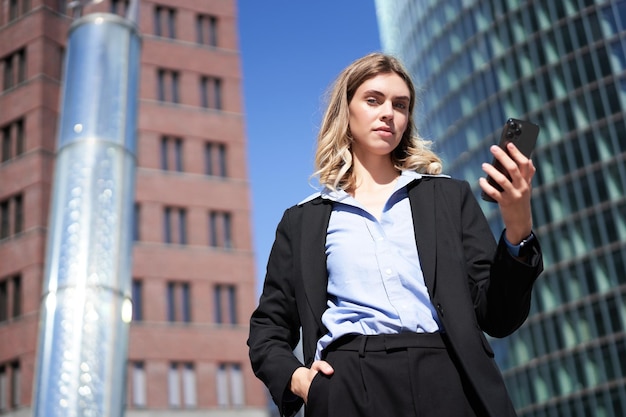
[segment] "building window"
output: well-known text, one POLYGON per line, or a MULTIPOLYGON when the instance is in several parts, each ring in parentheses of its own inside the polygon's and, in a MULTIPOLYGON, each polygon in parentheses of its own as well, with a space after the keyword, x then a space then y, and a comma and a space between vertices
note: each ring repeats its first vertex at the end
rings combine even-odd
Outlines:
POLYGON ((0 322, 5 322, 8 318, 9 302, 8 289, 8 281, 0 281, 0 322))
POLYGON ((141 237, 140 230, 141 232, 141 206, 138 202, 134 204, 133 213, 133 240, 135 241, 139 241, 141 237))
POLYGON ((182 406, 185 408, 194 408, 197 406, 196 383, 196 379, 194 367, 193 363, 185 363, 171 362, 168 376, 168 400, 170 408, 179 408, 182 406))
POLYGON ((23 209, 22 196, 18 195, 13 198, 13 219, 14 217, 13 232, 14 234, 18 234, 22 232, 23 228, 23 209))
POLYGON ((205 174, 213 176, 226 177, 227 175, 227 168, 226 145, 219 143, 206 142, 205 147, 205 174))
POLYGON ((196 407, 197 403, 196 392, 196 380, 194 367, 192 363, 185 363, 182 370, 183 394, 183 402, 186 408, 191 408, 196 407))
POLYGON ((21 315, 22 297, 21 275, 16 275, 11 277, 5 278, 0 280, 0 322, 2 322, 19 317, 21 315))
POLYGON ((244 386, 241 368, 240 364, 230 363, 221 363, 218 368, 216 377, 217 399, 218 405, 222 407, 237 406, 244 406, 244 386))
POLYGON ((222 110, 222 82, 220 78, 213 77, 207 76, 202 76, 200 80, 200 85, 201 107, 222 110))
POLYGON ((6 365, 0 363, 0 412, 5 412, 8 408, 8 371, 6 365))
POLYGON ((133 407, 138 408, 143 408, 147 406, 147 397, 146 378, 144 366, 144 362, 133 362, 131 370, 132 392, 131 403, 133 407))
POLYGON ((157 92, 158 100, 165 102, 179 103, 179 73, 176 71, 164 69, 157 69, 157 92))
POLYGON ((166 136, 161 137, 161 170, 171 170, 179 172, 183 172, 183 142, 181 138, 166 136))
POLYGON ((171 322, 191 322, 191 310, 190 285, 186 282, 167 282, 167 319, 171 322))
POLYGON ((187 244, 186 223, 186 210, 183 208, 169 207, 165 207, 164 212, 164 237, 165 243, 172 244, 178 244, 183 245, 187 244))
POLYGON ((62 14, 66 14, 67 13, 67 9, 68 1, 66 0, 57 0, 57 11, 62 14))
POLYGON ((9 0, 9 22, 15 20, 20 17, 24 15, 31 9, 30 0, 9 0))
POLYGON ((217 284, 215 287, 215 322, 222 324, 237 324, 237 287, 229 284, 217 284))
POLYGON ((0 239, 4 239, 22 232, 23 226, 23 204, 21 195, 17 195, 5 200, 0 201, 0 239))
POLYGON ((5 162, 20 155, 24 152, 24 123, 23 119, 19 119, 8 124, 2 127, 2 140, 0 162, 5 162))
POLYGON ((58 60, 56 61, 55 70, 52 75, 53 75, 54 79, 61 80, 62 80, 63 73, 63 69, 65 53, 65 49, 62 45, 57 48, 57 54, 58 60))
POLYGON ((10 200, 0 201, 0 239, 6 238, 10 236, 10 210, 9 212, 10 206, 10 200))
POLYGON ((132 313, 132 321, 143 321, 143 310, 142 287, 142 280, 132 279, 132 302, 133 306, 132 313))
POLYGON ((168 403, 171 408, 179 408, 181 404, 180 395, 180 376, 178 370, 178 363, 171 363, 170 368, 168 374, 168 403))
POLYGON ((218 21, 217 17, 208 15, 198 15, 196 21, 197 43, 213 47, 217 47, 218 43, 218 21))
POLYGON ((11 308, 12 312, 12 318, 17 318, 23 313, 21 308, 22 304, 21 299, 22 301, 22 292, 21 277, 22 276, 18 275, 11 278, 12 286, 12 294, 11 296, 12 304, 11 308))
POLYGON ((15 409, 20 405, 21 389, 21 379, 20 364, 17 360, 11 363, 11 384, 10 382, 11 390, 11 407, 15 409))
POLYGON ((211 211, 209 214, 209 237, 210 247, 231 248, 233 247, 232 240, 231 214, 227 212, 211 211))
POLYGON ((20 398, 21 396, 21 374, 19 361, 12 361, 14 362, 0 364, 0 413, 6 412, 6 410, 18 408, 21 404, 20 398))
POLYGON ((2 153, 0 161, 5 162, 12 158, 12 139, 11 130, 10 126, 2 128, 2 153))
POLYGON ((110 11, 112 14, 116 14, 120 16, 125 17, 128 10, 129 4, 129 0, 111 0, 110 7, 110 11))
POLYGON ((161 37, 166 37, 172 39, 176 38, 175 27, 176 13, 175 9, 167 7, 161 6, 155 6, 154 13, 154 35, 161 37))
POLYGON ((3 75, 3 91, 14 87, 26 80, 26 49, 23 48, 3 58, 2 63, 4 68, 3 75))

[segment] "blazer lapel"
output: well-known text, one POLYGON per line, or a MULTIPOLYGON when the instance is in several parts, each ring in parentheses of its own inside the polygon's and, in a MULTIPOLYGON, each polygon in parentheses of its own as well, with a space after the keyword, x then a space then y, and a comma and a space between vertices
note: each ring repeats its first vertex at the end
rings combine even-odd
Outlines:
MULTIPOLYGON (((300 264, 302 268, 303 286, 306 297, 313 314, 321 325, 321 317, 327 306, 327 287, 328 279, 326 265, 325 244, 328 225, 333 204, 320 198, 302 206, 303 212, 301 221, 302 227, 300 238, 300 264)), ((409 197, 414 226, 414 232, 420 261, 426 285, 432 298, 435 292, 436 242, 435 207, 435 182, 427 179, 422 179, 415 182, 409 189, 409 197)))
POLYGON ((426 285, 430 292, 431 298, 435 295, 436 248, 437 244, 436 240, 435 207, 436 206, 434 189, 435 185, 435 181, 430 181, 424 178, 415 182, 413 186, 409 189, 409 198, 414 225, 414 230, 418 251, 419 258, 426 285))
POLYGON ((327 306, 327 284, 328 280, 326 264, 325 243, 332 205, 327 201, 319 198, 303 206, 301 241, 300 264, 302 268, 303 285, 305 290, 305 294, 310 307, 320 326, 321 326, 321 317, 327 306))

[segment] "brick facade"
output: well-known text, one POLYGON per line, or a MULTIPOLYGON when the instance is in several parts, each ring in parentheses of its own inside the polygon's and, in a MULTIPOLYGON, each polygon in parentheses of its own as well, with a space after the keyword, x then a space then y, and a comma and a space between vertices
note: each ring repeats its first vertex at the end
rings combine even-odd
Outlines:
MULTIPOLYGON (((140 30, 142 37, 140 100, 138 127, 136 195, 138 234, 133 253, 133 278, 140 283, 141 320, 131 323, 128 374, 128 416, 210 415, 267 416, 265 390, 252 373, 247 354, 248 319, 256 303, 255 277, 251 229, 250 185, 247 178, 247 153, 243 114, 241 68, 236 25, 237 13, 235 0, 192 1, 188 0, 140 1, 140 30), (183 387, 180 406, 172 406, 170 379, 177 364, 184 364, 193 373, 194 391, 189 400, 183 387), (159 99, 160 69, 176 72, 177 103, 159 99), (219 79, 219 108, 202 107, 202 76, 219 79), (181 169, 163 168, 163 136, 180 138, 180 148, 168 148, 182 164, 181 169), (210 16, 217 38, 217 46, 199 44, 198 16, 210 16), (240 394, 220 391, 220 375, 233 370, 240 379, 240 394), (144 377, 145 405, 135 405, 133 363, 144 377), (169 315, 173 298, 189 312, 188 321, 172 321, 169 315), (173 25, 174 36, 156 35, 156 8, 164 8, 169 13, 161 13, 161 25, 173 25), (225 175, 207 175, 207 160, 212 158, 225 166, 225 175), (165 243, 166 233, 179 233, 183 223, 185 243, 165 243), (184 283, 189 293, 168 295, 168 285, 184 283), (166 207, 176 208, 169 232, 164 220, 166 207), (207 142, 221 145, 221 153, 208 155, 207 142), (209 214, 215 212, 229 214, 217 224, 209 214), (220 234, 220 245, 211 246, 211 232, 220 234), (177 217, 180 209, 184 214, 183 220, 177 217), (229 290, 219 293, 218 285, 229 290)), ((15 296, 20 300, 19 313, 0 323, 0 377, 11 378, 11 364, 19 363, 18 400, 0 412, 10 416, 24 415, 31 407, 37 332, 44 269, 46 236, 53 175, 62 62, 68 30, 72 19, 59 0, 0 0, 0 120, 0 129, 21 118, 24 122, 23 151, 0 163, 0 201, 21 194, 22 231, 0 240, 0 281, 19 275, 19 288, 9 285, 0 308, 11 308, 15 296), (25 47, 25 79, 6 89, 2 81, 7 63, 1 60, 25 47)), ((85 8, 84 13, 113 11, 111 0, 85 8)), ((6 396, 11 397, 14 388, 8 383, 6 396)))

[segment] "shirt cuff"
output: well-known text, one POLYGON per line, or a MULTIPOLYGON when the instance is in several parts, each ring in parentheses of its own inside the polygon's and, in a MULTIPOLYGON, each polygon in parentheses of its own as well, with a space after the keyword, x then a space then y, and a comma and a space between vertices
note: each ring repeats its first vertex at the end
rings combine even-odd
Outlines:
POLYGON ((522 245, 514 245, 510 243, 506 237, 504 237, 504 240, 507 247, 508 251, 511 255, 515 257, 519 257, 519 253, 521 246, 522 245))
POLYGON ((508 241, 507 237, 506 239, 506 234, 504 234, 504 241, 510 254, 515 257, 519 257, 522 246, 530 241, 534 238, 534 235, 531 231, 531 234, 525 239, 517 245, 515 245, 508 241))

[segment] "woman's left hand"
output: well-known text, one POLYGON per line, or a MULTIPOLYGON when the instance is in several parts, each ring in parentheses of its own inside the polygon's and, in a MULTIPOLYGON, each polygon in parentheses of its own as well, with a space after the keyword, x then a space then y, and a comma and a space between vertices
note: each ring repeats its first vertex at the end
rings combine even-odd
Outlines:
POLYGON ((490 148, 491 152, 507 171, 511 179, 510 180, 489 163, 482 164, 483 171, 501 186, 503 190, 499 191, 488 183, 486 178, 479 178, 479 184, 483 191, 494 199, 499 205, 506 230, 506 238, 512 244, 518 244, 531 233, 532 225, 531 203, 532 179, 536 170, 531 160, 527 158, 517 149, 513 143, 507 143, 508 154, 498 146, 494 145, 490 148))

